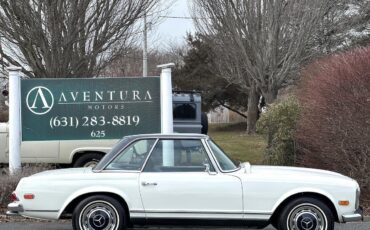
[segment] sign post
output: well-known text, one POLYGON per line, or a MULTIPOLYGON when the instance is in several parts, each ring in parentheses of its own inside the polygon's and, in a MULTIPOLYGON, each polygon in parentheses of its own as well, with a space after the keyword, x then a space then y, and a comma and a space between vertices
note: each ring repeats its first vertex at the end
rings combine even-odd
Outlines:
MULTIPOLYGON (((162 68, 160 79, 161 96, 161 133, 168 134, 173 133, 173 115, 172 92, 171 68, 175 65, 173 63, 166 64, 157 66, 158 68, 162 68)), ((163 141, 163 166, 174 166, 174 145, 173 141, 163 141)))
POLYGON ((15 175, 21 168, 20 150, 21 140, 21 113, 20 106, 21 102, 20 79, 20 73, 21 67, 8 67, 7 69, 9 72, 9 169, 11 175, 15 175))
POLYGON ((172 94, 172 88, 171 69, 174 65, 174 63, 167 63, 169 64, 158 65, 157 67, 162 69, 160 77, 161 93, 161 131, 163 133, 173 133, 173 115, 172 94))

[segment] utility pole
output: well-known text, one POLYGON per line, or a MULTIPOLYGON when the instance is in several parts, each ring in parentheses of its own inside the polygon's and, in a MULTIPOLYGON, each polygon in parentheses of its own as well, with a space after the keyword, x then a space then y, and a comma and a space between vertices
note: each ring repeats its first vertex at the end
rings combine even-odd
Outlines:
POLYGON ((148 59, 147 42, 147 15, 145 12, 144 17, 144 23, 143 38, 144 36, 143 45, 143 77, 147 77, 148 75, 148 59))

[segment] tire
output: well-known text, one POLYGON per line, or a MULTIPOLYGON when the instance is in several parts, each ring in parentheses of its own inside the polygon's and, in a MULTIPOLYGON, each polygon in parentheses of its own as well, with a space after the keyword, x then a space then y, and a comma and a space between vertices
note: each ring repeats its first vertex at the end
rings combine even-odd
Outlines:
POLYGON ((325 203, 320 200, 314 198, 308 197, 301 197, 303 198, 298 198, 290 202, 283 210, 279 216, 277 226, 279 230, 317 230, 315 229, 324 230, 334 230, 334 219, 333 214, 329 207, 325 203))
POLYGON ((74 168, 81 167, 92 167, 96 165, 101 159, 103 156, 103 154, 99 153, 85 153, 79 157, 74 163, 73 166, 74 168))
POLYGON ((202 114, 201 112, 201 126, 202 124, 201 134, 203 134, 207 135, 208 133, 208 119, 207 114, 203 112, 202 114))
POLYGON ((96 195, 87 198, 81 201, 76 207, 73 213, 72 220, 72 226, 74 230, 83 230, 87 229, 92 230, 100 230, 104 229, 109 230, 117 230, 126 229, 126 223, 128 222, 125 211, 121 204, 115 199, 111 197, 103 195, 96 195))

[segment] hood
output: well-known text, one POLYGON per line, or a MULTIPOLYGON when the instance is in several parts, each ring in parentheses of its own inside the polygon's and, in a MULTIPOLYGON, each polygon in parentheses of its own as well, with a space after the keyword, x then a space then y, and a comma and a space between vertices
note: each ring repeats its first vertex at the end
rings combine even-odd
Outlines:
POLYGON ((64 177, 74 177, 83 174, 87 173, 92 172, 92 168, 70 168, 68 169, 60 169, 44 171, 39 173, 34 174, 31 176, 29 176, 33 178, 38 177, 47 177, 51 176, 64 177))
POLYGON ((250 173, 255 175, 259 175, 263 177, 285 178, 294 179, 298 181, 302 181, 303 180, 308 182, 313 180, 316 184, 320 182, 327 183, 329 181, 333 183, 337 183, 339 181, 345 181, 347 182, 352 181, 354 182, 355 180, 341 174, 335 172, 324 170, 307 168, 295 167, 291 167, 269 166, 250 166, 250 173))

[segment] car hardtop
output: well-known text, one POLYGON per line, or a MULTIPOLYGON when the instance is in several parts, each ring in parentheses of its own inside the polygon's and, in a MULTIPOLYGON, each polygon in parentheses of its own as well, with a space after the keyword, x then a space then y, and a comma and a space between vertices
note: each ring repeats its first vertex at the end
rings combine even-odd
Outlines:
POLYGON ((156 133, 152 134, 140 134, 125 136, 124 138, 131 140, 131 141, 139 139, 155 138, 166 139, 170 139, 174 138, 179 139, 185 138, 186 139, 200 139, 209 138, 209 136, 204 134, 192 133, 171 133, 167 134, 159 133, 156 133))
POLYGON ((117 155, 118 151, 120 151, 126 148, 127 146, 136 141, 146 139, 209 139, 208 135, 193 133, 173 133, 165 134, 159 133, 156 133, 152 134, 143 134, 131 135, 123 137, 111 150, 108 154, 106 154, 98 164, 94 167, 94 172, 103 170, 107 163, 109 162, 117 155))

